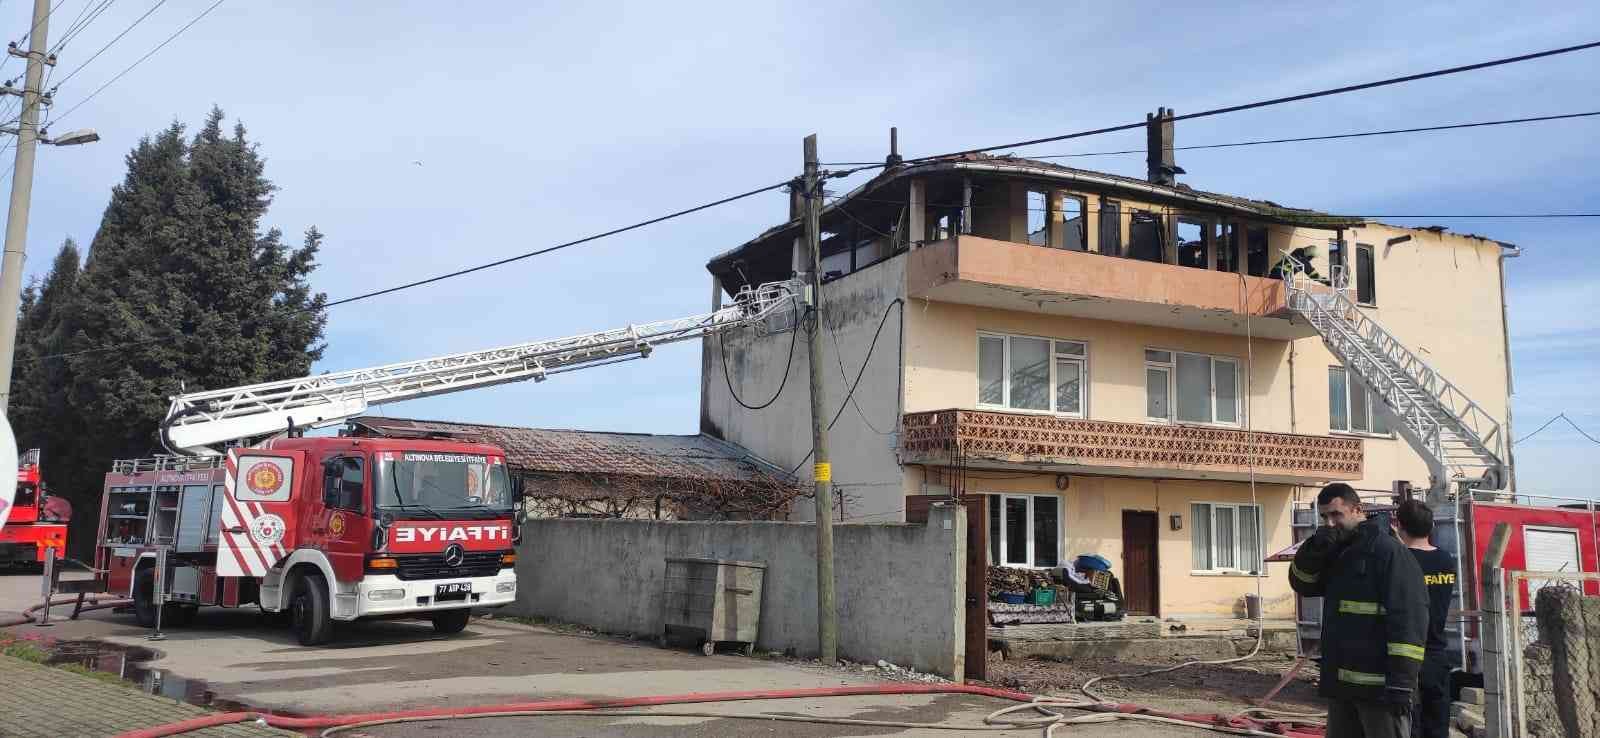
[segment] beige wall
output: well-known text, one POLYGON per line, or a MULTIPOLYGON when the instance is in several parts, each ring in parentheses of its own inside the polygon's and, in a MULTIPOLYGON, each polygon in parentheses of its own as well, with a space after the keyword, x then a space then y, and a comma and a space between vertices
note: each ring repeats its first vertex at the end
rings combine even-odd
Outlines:
MULTIPOLYGON (((1159 347, 1235 357, 1250 369, 1245 421, 1252 429, 1317 435, 1329 433, 1328 368, 1339 364, 1318 337, 1289 341, 1244 337, 935 302, 918 301, 907 311, 905 403, 906 412, 977 407, 977 333, 983 331, 1085 341, 1089 344, 1087 418, 1145 423, 1144 348, 1159 347)), ((1465 236, 1374 226, 1345 232, 1346 244, 1369 243, 1375 247, 1376 306, 1368 309, 1372 317, 1502 422, 1507 412, 1506 370, 1499 286, 1499 246, 1493 242, 1465 236), (1387 246, 1388 238, 1411 234, 1410 242, 1387 246)), ((1403 439, 1369 435, 1364 445, 1366 476, 1355 485, 1367 489, 1389 489, 1394 480, 1403 479, 1424 487, 1429 480, 1425 464, 1403 439)), ((1273 249, 1316 245, 1319 271, 1328 275, 1326 230, 1273 228, 1282 238, 1273 249)))
MULTIPOLYGON (((1055 474, 1020 475, 1010 472, 970 471, 967 482, 967 493, 1059 495, 1064 501, 1064 555, 1067 559, 1082 554, 1100 554, 1112 562, 1114 574, 1125 580, 1127 573, 1122 559, 1121 516, 1123 510, 1155 511, 1158 519, 1159 595, 1163 617, 1186 616, 1234 617, 1241 615, 1244 595, 1256 593, 1258 582, 1268 617, 1293 617, 1294 603, 1287 581, 1287 564, 1268 564, 1265 577, 1193 573, 1190 502, 1247 503, 1252 501, 1250 484, 1233 482, 1129 479, 1072 475, 1066 491, 1057 490, 1055 474), (1182 515, 1183 530, 1171 531, 1170 515, 1182 515)), ((1293 543, 1290 525, 1292 491, 1288 486, 1257 484, 1254 499, 1262 508, 1264 555, 1280 550, 1293 543)), ((941 492, 939 476, 930 473, 928 492, 941 492)), ((920 489, 921 470, 907 470, 916 478, 920 489)))

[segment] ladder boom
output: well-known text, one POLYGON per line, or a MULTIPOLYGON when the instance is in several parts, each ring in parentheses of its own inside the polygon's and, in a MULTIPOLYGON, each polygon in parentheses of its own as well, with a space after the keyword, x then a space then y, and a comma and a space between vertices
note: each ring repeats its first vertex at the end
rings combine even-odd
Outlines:
POLYGON ((654 346, 691 340, 734 328, 758 326, 775 331, 792 329, 794 324, 776 320, 792 316, 795 294, 792 282, 774 282, 741 290, 731 305, 710 313, 545 341, 539 341, 347 371, 174 396, 162 426, 162 441, 174 454, 211 455, 220 452, 213 446, 299 429, 333 425, 366 412, 372 406, 528 380, 542 381, 547 375, 649 356, 654 346))

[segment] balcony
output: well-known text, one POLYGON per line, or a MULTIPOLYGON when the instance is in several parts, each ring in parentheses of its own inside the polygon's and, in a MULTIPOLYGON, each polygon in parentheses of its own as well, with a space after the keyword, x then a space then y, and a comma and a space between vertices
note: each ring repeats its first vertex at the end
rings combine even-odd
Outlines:
POLYGON ((944 410, 909 414, 904 417, 901 458, 904 464, 953 465, 957 460, 971 467, 1165 478, 1250 481, 1252 460, 1256 479, 1260 482, 1312 485, 1333 481, 1352 481, 1363 477, 1363 441, 1351 438, 1248 431, 1196 426, 1082 420, 1024 413, 964 410, 944 410))
POLYGON ((1287 340, 1316 336, 1314 329, 1304 322, 1292 319, 1284 303, 1282 282, 1273 278, 1244 277, 1231 273, 962 235, 927 245, 910 253, 907 268, 908 295, 935 301, 1218 333, 1287 340))

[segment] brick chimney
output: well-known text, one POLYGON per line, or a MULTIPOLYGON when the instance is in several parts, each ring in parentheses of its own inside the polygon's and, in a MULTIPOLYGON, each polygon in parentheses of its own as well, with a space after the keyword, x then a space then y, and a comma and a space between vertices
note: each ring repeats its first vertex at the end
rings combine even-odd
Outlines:
POLYGON ((1153 114, 1147 114, 1147 179, 1153 183, 1170 186, 1176 184, 1176 175, 1185 173, 1183 169, 1177 166, 1174 159, 1174 112, 1170 109, 1163 107, 1153 114))

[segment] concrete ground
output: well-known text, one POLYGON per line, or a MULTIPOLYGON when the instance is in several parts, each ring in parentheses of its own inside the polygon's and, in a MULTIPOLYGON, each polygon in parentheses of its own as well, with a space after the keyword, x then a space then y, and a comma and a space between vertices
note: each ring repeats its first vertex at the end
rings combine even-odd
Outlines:
MULTIPOLYGON (((346 713, 434 706, 459 706, 568 697, 622 697, 711 691, 840 686, 875 681, 870 674, 800 662, 728 655, 704 656, 686 649, 662 649, 651 643, 582 635, 502 620, 475 619, 462 634, 440 637, 424 622, 397 621, 350 624, 339 629, 334 642, 321 648, 301 648, 287 630, 268 625, 254 609, 203 609, 190 627, 168 630, 166 640, 152 643, 130 615, 97 610, 78 621, 65 621, 66 608, 58 608, 55 627, 19 626, 8 630, 17 637, 55 639, 61 652, 87 654, 81 661, 116 670, 148 689, 219 709, 246 707, 290 714, 346 713)), ((366 730, 377 736, 467 735, 702 736, 770 734, 804 736, 891 735, 951 735, 945 731, 764 723, 723 718, 549 717, 496 719, 388 726, 366 730)), ((983 716, 1010 703, 971 696, 899 696, 730 703, 659 708, 745 714, 763 712, 931 723, 981 724, 983 716)), ((1201 735, 1189 729, 1124 723, 1078 727, 1070 732, 1076 738, 1201 735)), ((0 614, 17 612, 39 599, 37 575, 0 575, 0 614)), ((1036 735, 1038 730, 1015 730, 1000 735, 1036 735)))

